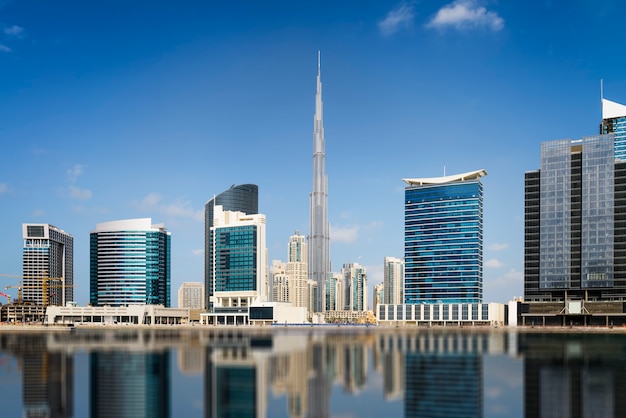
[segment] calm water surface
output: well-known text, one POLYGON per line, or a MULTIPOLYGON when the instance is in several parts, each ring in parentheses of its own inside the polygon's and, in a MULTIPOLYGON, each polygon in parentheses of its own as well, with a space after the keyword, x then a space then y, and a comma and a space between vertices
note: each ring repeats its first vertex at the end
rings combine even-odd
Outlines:
POLYGON ((0 417, 398 417, 617 417, 626 415, 626 337, 619 332, 595 333, 534 332, 518 333, 499 330, 465 330, 352 328, 174 329, 75 330, 71 332, 0 332, 0 417))

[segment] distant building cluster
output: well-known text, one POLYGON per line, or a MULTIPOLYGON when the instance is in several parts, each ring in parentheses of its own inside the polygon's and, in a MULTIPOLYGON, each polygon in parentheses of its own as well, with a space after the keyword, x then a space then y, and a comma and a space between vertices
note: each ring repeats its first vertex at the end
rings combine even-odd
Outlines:
MULTIPOLYGON (((310 196, 310 230, 307 236, 296 230, 287 242, 286 261, 269 260, 266 244, 266 216, 259 212, 257 184, 234 185, 209 199, 205 204, 204 255, 204 281, 183 283, 178 290, 178 307, 203 311, 202 322, 231 325, 299 321, 322 322, 326 321, 369 322, 373 316, 380 323, 426 324, 497 323, 556 325, 593 325, 626 324, 626 315, 621 306, 626 300, 626 106, 603 99, 600 134, 575 140, 565 139, 541 143, 540 169, 524 173, 524 296, 506 306, 483 302, 483 186, 481 180, 488 173, 483 169, 440 177, 404 178, 404 257, 385 256, 383 282, 375 285, 371 296, 366 267, 354 262, 344 262, 340 271, 332 272, 329 253, 328 180, 325 171, 325 151, 321 75, 318 56, 313 145, 313 186, 310 196)), ((152 224, 150 217, 99 223, 90 234, 90 262, 89 303, 94 307, 125 307, 135 305, 171 305, 171 235, 163 224, 152 224)), ((74 302, 73 236, 50 224, 23 224, 23 274, 18 289, 18 302, 54 307, 74 302)))

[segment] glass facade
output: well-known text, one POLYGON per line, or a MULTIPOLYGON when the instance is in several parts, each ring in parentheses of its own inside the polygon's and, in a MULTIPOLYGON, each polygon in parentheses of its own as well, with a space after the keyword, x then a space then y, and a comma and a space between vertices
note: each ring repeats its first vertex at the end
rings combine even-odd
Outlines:
POLYGON ((205 306, 211 308, 210 298, 213 294, 212 278, 213 276, 213 240, 211 228, 214 220, 214 209, 216 205, 222 206, 224 211, 235 211, 242 212, 246 214, 258 214, 258 186, 253 184, 243 184, 234 186, 215 196, 205 204, 205 288, 206 292, 205 299, 205 306))
POLYGON ((571 140, 560 140, 541 143, 541 163, 540 196, 541 201, 540 216, 540 289, 569 288, 571 256, 571 219, 571 170, 571 140))
POLYGON ((215 229, 215 245, 214 249, 215 259, 215 292, 250 291, 257 291, 257 285, 257 226, 253 225, 235 226, 215 229))
POLYGON ((404 290, 405 304, 425 303, 482 303, 483 213, 482 183, 476 178, 468 180, 461 180, 438 184, 410 185, 405 190, 405 285, 404 290))
POLYGON ((122 306, 132 304, 149 304, 170 306, 170 233, 160 226, 151 227, 149 219, 121 221, 100 224, 104 227, 90 234, 90 303, 95 306, 122 306), (130 228, 116 230, 116 226, 130 228))
POLYGON ((623 213, 626 206, 626 164, 615 156, 613 134, 588 137, 573 141, 569 139, 546 142, 541 144, 541 169, 525 173, 525 243, 524 300, 535 302, 559 301, 567 298, 597 301, 626 300, 626 217, 623 213))
POLYGON ((613 134, 614 139, 613 141, 615 157, 616 158, 626 162, 626 115, 619 117, 603 119, 600 130, 600 134, 613 134))
POLYGON ((582 288, 599 287, 613 287, 614 229, 614 150, 613 145, 610 141, 603 137, 584 138, 582 161, 582 229, 581 252, 581 284, 582 288))

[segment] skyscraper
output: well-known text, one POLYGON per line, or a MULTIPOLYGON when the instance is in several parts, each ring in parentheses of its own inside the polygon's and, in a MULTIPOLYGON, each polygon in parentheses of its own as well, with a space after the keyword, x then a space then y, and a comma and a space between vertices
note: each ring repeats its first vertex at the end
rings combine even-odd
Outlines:
POLYGON ((299 233, 299 231, 296 231, 290 238, 288 246, 288 250, 287 273, 289 277, 289 289, 290 300, 293 306, 300 307, 308 307, 308 287, 307 283, 308 277, 308 263, 307 244, 304 236, 299 233))
POLYGON ((483 294, 483 202, 481 178, 487 174, 484 169, 462 174, 433 178, 402 179, 408 185, 405 189, 405 281, 404 296, 406 304, 429 303, 481 303, 483 294))
POLYGON ((23 300, 38 305, 46 304, 55 305, 61 305, 74 300, 73 293, 73 236, 52 225, 46 224, 23 224, 22 228, 24 244, 23 249, 23 300))
POLYGON ((241 185, 234 185, 227 190, 215 196, 205 204, 205 307, 211 310, 213 306, 211 299, 213 289, 211 285, 213 274, 213 265, 211 261, 213 258, 213 239, 211 233, 211 227, 213 226, 214 212, 214 207, 219 204, 224 211, 234 211, 241 212, 245 214, 258 214, 258 186, 253 184, 243 184, 241 185))
POLYGON ((383 299, 380 303, 387 304, 394 304, 396 305, 404 303, 404 260, 393 257, 384 257, 384 278, 383 299))
POLYGON ((357 311, 364 311, 368 310, 367 298, 368 294, 367 278, 366 269, 358 263, 345 263, 342 268, 344 299, 344 310, 357 311))
POLYGON ((330 264, 329 245, 330 241, 328 215, 328 183, 325 171, 325 143, 323 123, 323 112, 320 55, 318 50, 318 65, 316 99, 316 108, 314 118, 313 151, 313 190, 310 195, 310 230, 308 250, 310 255, 309 262, 309 279, 317 282, 318 292, 318 297, 315 301, 315 311, 323 313, 325 305, 324 299, 327 297, 325 289, 325 282, 331 269, 330 264))
POLYGON ((600 134, 614 134, 614 157, 621 160, 626 160, 626 106, 606 99, 602 98, 602 121, 600 125, 600 134))
POLYGON ((211 229, 213 241, 213 258, 211 262, 214 266, 211 284, 213 296, 213 304, 214 310, 218 308, 235 309, 241 308, 246 309, 254 303, 267 301, 267 260, 266 237, 266 222, 265 215, 259 214, 247 215, 241 212, 229 211, 224 211, 221 205, 216 205, 214 209, 214 221, 211 229))
POLYGON ((566 139, 541 143, 541 165, 539 170, 525 173, 524 284, 524 300, 532 302, 542 302, 576 300, 589 301, 626 301, 626 188, 626 162, 614 158, 613 135, 601 135, 577 140, 566 139))
POLYGON ((96 230, 90 233, 90 303, 94 306, 122 306, 132 304, 148 304, 170 306, 170 246, 171 235, 162 224, 152 224, 150 218, 141 218, 113 221, 97 224, 96 230))

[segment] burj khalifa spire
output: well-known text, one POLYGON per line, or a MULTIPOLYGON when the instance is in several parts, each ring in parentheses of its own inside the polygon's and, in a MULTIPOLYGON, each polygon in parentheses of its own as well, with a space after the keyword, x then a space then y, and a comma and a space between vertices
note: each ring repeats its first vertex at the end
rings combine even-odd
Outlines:
POLYGON ((329 246, 330 240, 328 214, 328 184, 325 169, 325 145, 323 121, 322 87, 320 65, 320 54, 318 50, 318 62, 316 104, 314 119, 313 148, 313 189, 310 195, 310 232, 308 245, 309 257, 309 279, 317 282, 318 296, 315 301, 314 312, 325 312, 326 291, 325 286, 328 274, 331 270, 330 265, 329 246))

